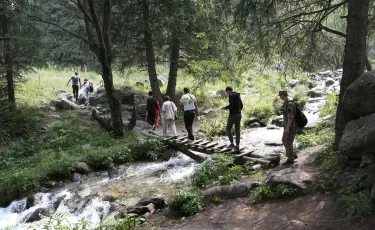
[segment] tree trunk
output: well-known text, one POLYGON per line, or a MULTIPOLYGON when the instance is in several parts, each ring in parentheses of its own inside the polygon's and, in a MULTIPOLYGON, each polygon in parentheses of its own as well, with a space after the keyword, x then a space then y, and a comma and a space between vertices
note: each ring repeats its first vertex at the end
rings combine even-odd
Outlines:
POLYGON ((367 28, 369 5, 369 0, 363 0, 359 1, 353 0, 349 0, 348 8, 347 31, 345 50, 344 54, 343 73, 339 97, 339 100, 336 117, 335 132, 335 147, 337 148, 341 139, 344 130, 347 123, 350 121, 359 118, 356 114, 352 113, 344 108, 342 100, 347 87, 355 81, 358 77, 364 73, 366 53, 367 28))
POLYGON ((123 136, 124 130, 124 126, 122 118, 122 105, 120 100, 118 97, 113 84, 113 79, 111 66, 111 62, 107 60, 107 62, 103 63, 102 61, 102 77, 104 82, 104 86, 106 93, 111 112, 111 116, 114 135, 117 136, 123 136))
POLYGON ((171 97, 171 101, 175 101, 176 86, 177 82, 178 66, 178 61, 180 49, 180 42, 175 31, 173 31, 172 36, 172 38, 170 46, 171 51, 170 62, 170 67, 168 83, 166 94, 171 97))
POLYGON ((155 54, 153 44, 152 32, 149 23, 150 25, 150 17, 149 0, 142 0, 143 17, 144 29, 144 40, 146 48, 146 55, 148 70, 149 78, 151 87, 153 94, 154 97, 160 102, 162 102, 162 98, 160 90, 159 82, 157 76, 155 60, 155 54))
POLYGON ((12 56, 8 26, 8 19, 6 15, 5 9, 4 8, 1 15, 2 27, 2 35, 4 38, 4 59, 5 73, 7 84, 7 89, 8 101, 9 103, 14 105, 15 103, 15 99, 14 80, 14 76, 12 56))

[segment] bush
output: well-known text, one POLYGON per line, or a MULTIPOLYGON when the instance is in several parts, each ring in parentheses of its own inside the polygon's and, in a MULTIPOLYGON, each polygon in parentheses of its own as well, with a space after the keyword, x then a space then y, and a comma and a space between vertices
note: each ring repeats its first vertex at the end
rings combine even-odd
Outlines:
POLYGON ((344 212, 349 215, 362 215, 362 216, 371 214, 374 209, 374 205, 371 199, 370 198, 370 194, 368 190, 365 190, 357 192, 341 190, 340 192, 339 190, 339 201, 344 207, 344 212))
POLYGON ((254 188, 250 193, 255 199, 255 201, 263 201, 277 199, 289 197, 294 196, 302 192, 297 189, 288 187, 289 186, 283 185, 281 184, 275 187, 272 187, 264 183, 254 188))
POLYGON ((324 117, 328 115, 332 115, 334 118, 336 115, 336 113, 338 101, 338 95, 330 93, 327 96, 326 103, 321 107, 320 112, 320 117, 324 117))
POLYGON ((305 148, 314 146, 333 142, 334 138, 334 124, 330 123, 322 123, 315 127, 310 130, 308 130, 302 134, 297 136, 297 140, 299 144, 299 149, 303 149, 305 148))
POLYGON ((242 167, 234 164, 234 157, 225 155, 215 155, 218 157, 212 160, 205 160, 202 164, 198 165, 195 171, 190 178, 192 185, 199 188, 203 188, 216 183, 223 184, 229 184, 233 181, 239 179, 241 176, 243 171, 242 167))
POLYGON ((190 216, 198 212, 202 209, 202 204, 203 196, 201 192, 199 190, 195 189, 190 190, 186 190, 182 188, 181 184, 175 184, 172 198, 168 201, 168 206, 171 210, 176 211, 181 214, 190 216))
POLYGON ((211 140, 215 137, 219 135, 225 135, 226 133, 226 126, 228 117, 228 113, 218 113, 220 114, 216 114, 214 118, 210 121, 203 117, 202 117, 199 131, 200 131, 206 134, 206 137, 211 140))

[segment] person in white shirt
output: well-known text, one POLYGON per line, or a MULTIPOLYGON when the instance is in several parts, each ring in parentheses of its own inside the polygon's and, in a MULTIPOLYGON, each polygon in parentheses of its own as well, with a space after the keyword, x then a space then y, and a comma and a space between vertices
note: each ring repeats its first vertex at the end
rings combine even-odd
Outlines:
POLYGON ((85 105, 87 106, 90 105, 89 100, 90 85, 90 81, 89 83, 88 79, 85 79, 83 85, 80 87, 84 86, 85 97, 86 99, 85 105))
POLYGON ((170 128, 173 136, 177 136, 176 128, 175 123, 175 119, 177 118, 176 114, 177 112, 177 108, 175 104, 171 101, 170 102, 170 97, 165 95, 164 97, 164 101, 165 101, 162 106, 163 130, 163 135, 166 136, 167 134, 168 128, 170 128))
POLYGON ((189 144, 190 144, 194 141, 193 128, 193 122, 196 114, 199 116, 197 101, 196 97, 194 95, 190 94, 190 89, 186 87, 183 89, 184 93, 185 94, 181 97, 180 104, 180 112, 181 112, 183 108, 184 114, 184 119, 185 127, 188 133, 189 144))

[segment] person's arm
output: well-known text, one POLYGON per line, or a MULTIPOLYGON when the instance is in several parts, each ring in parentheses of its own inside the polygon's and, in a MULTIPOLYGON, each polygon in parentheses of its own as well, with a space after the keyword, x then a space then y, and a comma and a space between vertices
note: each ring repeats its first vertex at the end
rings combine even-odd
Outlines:
POLYGON ((79 81, 80 89, 82 86, 81 81, 79 77, 79 81))
POLYGON ((72 79, 71 77, 67 83, 67 87, 72 79))
POLYGON ((197 102, 194 102, 194 103, 196 110, 197 115, 200 116, 198 107, 197 102))
POLYGON ((230 109, 231 105, 233 104, 232 99, 229 95, 229 104, 221 109, 226 110, 230 109))
POLYGON ((287 116, 288 120, 286 129, 284 131, 286 135, 288 135, 290 130, 291 125, 293 121, 295 112, 295 107, 294 103, 291 102, 287 104, 287 116))

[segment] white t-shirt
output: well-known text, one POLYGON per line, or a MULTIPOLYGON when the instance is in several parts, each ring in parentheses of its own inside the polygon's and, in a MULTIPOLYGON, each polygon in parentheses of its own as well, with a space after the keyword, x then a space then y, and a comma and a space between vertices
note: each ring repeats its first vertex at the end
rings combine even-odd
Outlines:
POLYGON ((180 104, 181 102, 184 106, 184 111, 195 110, 195 105, 193 104, 197 102, 197 101, 194 95, 189 94, 185 94, 181 97, 180 104))
POLYGON ((163 103, 162 109, 163 115, 163 119, 173 119, 174 121, 175 117, 175 112, 177 111, 177 107, 176 106, 173 102, 169 101, 167 101, 163 103))
POLYGON ((85 91, 89 91, 90 89, 90 85, 89 81, 88 81, 84 83, 84 87, 85 91))

